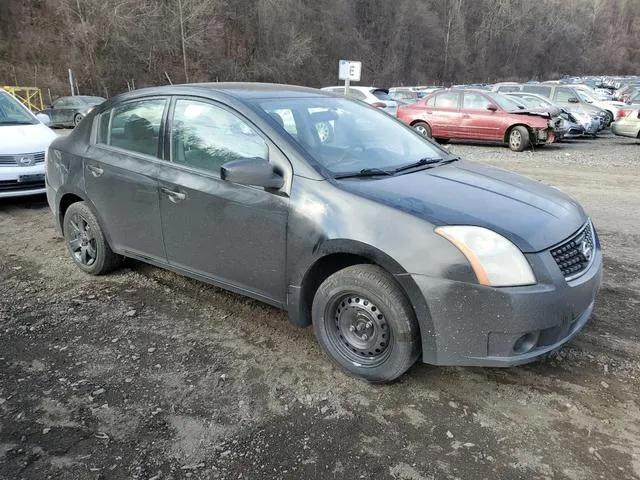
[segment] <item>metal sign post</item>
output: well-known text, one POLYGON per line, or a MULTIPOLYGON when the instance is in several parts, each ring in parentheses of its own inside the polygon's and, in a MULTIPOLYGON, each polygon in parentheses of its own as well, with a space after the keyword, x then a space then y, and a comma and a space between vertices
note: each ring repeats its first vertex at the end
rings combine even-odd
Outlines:
POLYGON ((339 62, 339 79, 345 81, 345 88, 344 92, 347 96, 348 92, 351 81, 359 82, 361 77, 361 62, 357 61, 341 60, 339 62))

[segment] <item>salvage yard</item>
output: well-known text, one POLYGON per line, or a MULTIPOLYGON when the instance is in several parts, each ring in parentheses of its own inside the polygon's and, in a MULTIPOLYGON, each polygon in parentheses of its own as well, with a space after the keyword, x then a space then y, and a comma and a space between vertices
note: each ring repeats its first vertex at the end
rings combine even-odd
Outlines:
POLYGON ((44 198, 0 201, 0 366, 0 479, 260 479, 269 478, 290 479, 629 479, 640 478, 640 233, 640 141, 603 134, 599 139, 583 139, 548 145, 533 152, 515 153, 500 145, 448 145, 452 153, 524 174, 559 188, 580 201, 594 219, 605 255, 605 277, 593 318, 582 333, 557 354, 536 364, 510 369, 432 367, 419 363, 392 385, 371 385, 351 378, 336 370, 316 342, 311 328, 300 330, 289 324, 283 311, 135 261, 107 277, 86 276, 71 262, 44 198))

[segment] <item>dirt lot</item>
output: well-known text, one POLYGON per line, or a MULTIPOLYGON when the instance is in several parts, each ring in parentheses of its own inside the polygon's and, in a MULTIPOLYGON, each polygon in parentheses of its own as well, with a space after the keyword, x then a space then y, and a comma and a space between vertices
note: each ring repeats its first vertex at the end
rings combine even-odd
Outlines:
POLYGON ((594 317, 583 333, 557 355, 535 364, 513 369, 439 368, 418 364, 393 385, 374 386, 350 378, 333 368, 316 343, 311 329, 299 330, 289 325, 283 312, 242 297, 134 261, 115 274, 95 279, 83 274, 71 264, 44 199, 0 202, 0 327, 0 479, 254 479, 270 478, 293 479, 640 479, 640 249, 640 143, 609 136, 550 146, 518 155, 498 146, 453 145, 450 149, 466 157, 517 171, 561 188, 582 202, 594 218, 605 252, 605 279, 594 317))

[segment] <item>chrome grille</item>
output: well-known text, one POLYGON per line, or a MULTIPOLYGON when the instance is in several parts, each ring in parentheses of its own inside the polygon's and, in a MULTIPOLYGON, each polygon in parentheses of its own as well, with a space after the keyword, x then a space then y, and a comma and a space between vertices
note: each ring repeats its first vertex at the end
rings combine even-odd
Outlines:
POLYGON ((579 232, 560 245, 551 249, 550 252, 558 266, 562 272, 566 280, 571 280, 579 276, 586 271, 595 255, 595 243, 594 234, 591 222, 588 222, 579 232))
POLYGON ((45 152, 40 152, 36 153, 29 153, 13 155, 0 155, 0 166, 27 166, 36 165, 44 162, 45 156, 45 152), (26 157, 32 157, 34 160, 26 164, 20 160, 26 157))

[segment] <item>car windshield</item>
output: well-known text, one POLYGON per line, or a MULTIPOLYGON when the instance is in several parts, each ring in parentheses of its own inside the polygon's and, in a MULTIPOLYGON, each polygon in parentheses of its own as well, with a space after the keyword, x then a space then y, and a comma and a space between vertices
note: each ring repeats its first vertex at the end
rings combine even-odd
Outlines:
POLYGON ((521 106, 515 101, 505 95, 498 94, 494 93, 486 93, 498 106, 504 110, 509 111, 513 111, 522 110, 521 106))
POLYGON ((38 122, 17 100, 10 95, 4 92, 0 92, 0 125, 22 125, 37 124, 38 122))
POLYGON ((444 160, 447 154, 427 140, 386 113, 358 102, 342 98, 323 97, 319 98, 294 98, 272 99, 260 102, 258 106, 286 131, 316 163, 334 175, 341 175, 368 170, 391 171, 423 159, 444 160))
POLYGON ((530 96, 526 96, 514 95, 514 99, 524 104, 530 108, 538 108, 547 106, 551 106, 551 102, 549 102, 542 98, 530 96))

